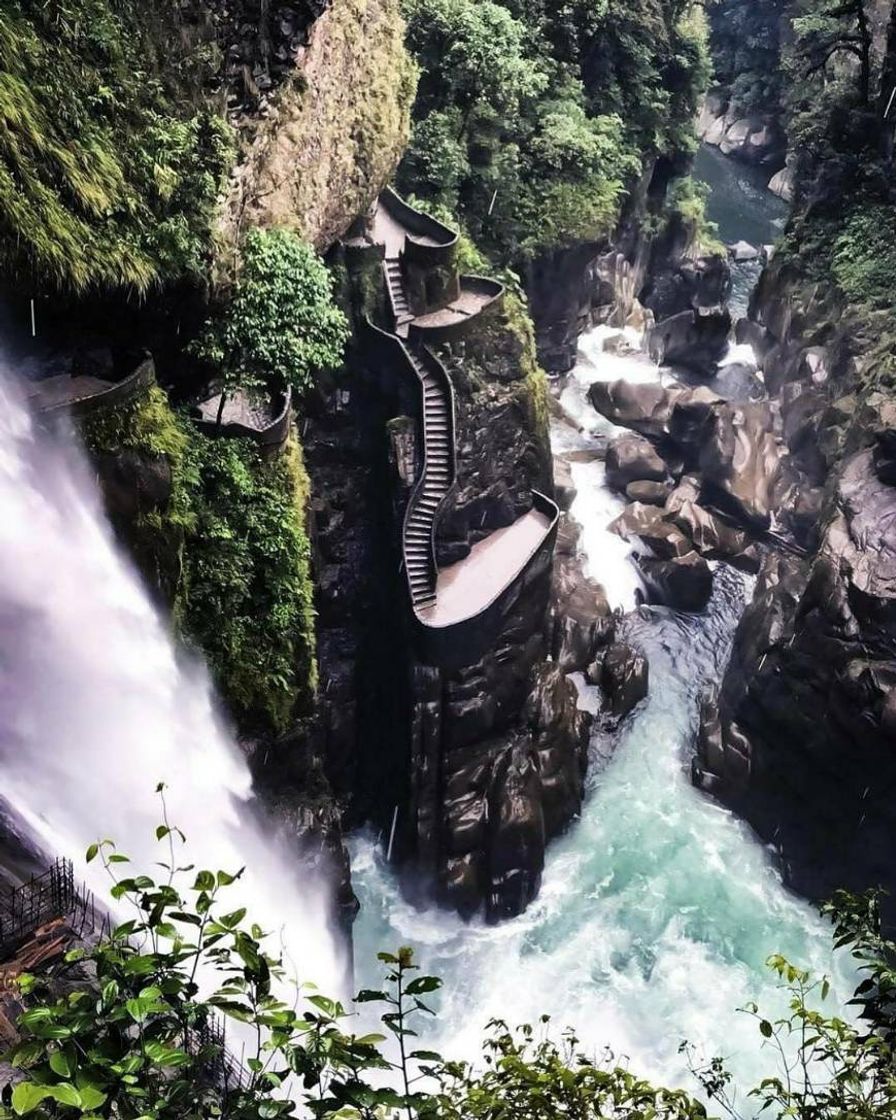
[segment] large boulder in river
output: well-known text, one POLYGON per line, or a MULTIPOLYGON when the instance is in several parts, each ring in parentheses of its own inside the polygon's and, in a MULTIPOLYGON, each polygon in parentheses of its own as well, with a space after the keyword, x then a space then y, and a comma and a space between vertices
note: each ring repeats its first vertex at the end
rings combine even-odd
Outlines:
POLYGON ((632 482, 641 481, 663 482, 667 474, 666 465, 653 446, 646 438, 635 434, 628 434, 617 439, 609 447, 606 456, 606 482, 612 488, 621 492, 632 482))
POLYGON ((623 643, 616 643, 608 649, 602 660, 600 682, 609 702, 611 712, 618 718, 624 718, 648 695, 649 685, 649 668, 647 660, 642 653, 623 643))
POLYGON ((668 517, 672 524, 687 536, 701 555, 709 559, 727 561, 740 570, 753 574, 759 572, 760 558, 758 551, 749 534, 728 524, 715 514, 692 501, 685 501, 668 517))
POLYGON ((692 550, 683 556, 667 559, 646 556, 638 557, 638 563, 644 575, 651 601, 663 604, 686 613, 700 613, 706 608, 712 595, 713 585, 713 574, 706 560, 692 550))
POLYGON ((727 350, 732 324, 730 312, 724 307, 685 311, 659 322, 648 331, 647 346, 650 355, 657 363, 682 367, 708 379, 714 376, 719 362, 727 350))
POLYGON ((705 487, 711 491, 716 502, 745 523, 763 529, 768 527, 774 507, 775 489, 781 462, 781 451, 770 406, 766 401, 733 405, 725 404, 714 409, 713 424, 702 432, 699 461, 705 487))
POLYGON ((631 429, 655 440, 666 434, 676 396, 670 391, 657 384, 637 384, 624 380, 611 382, 594 382, 588 392, 589 400, 595 409, 615 425, 631 429))

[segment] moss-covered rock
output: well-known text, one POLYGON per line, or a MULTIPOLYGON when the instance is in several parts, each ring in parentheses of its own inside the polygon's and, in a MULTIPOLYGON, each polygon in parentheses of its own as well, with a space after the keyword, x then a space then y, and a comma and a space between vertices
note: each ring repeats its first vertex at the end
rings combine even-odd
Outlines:
POLYGON ((267 115, 248 142, 243 163, 234 180, 221 227, 225 246, 234 247, 246 225, 282 225, 293 229, 320 250, 326 249, 349 228, 390 180, 407 143, 410 112, 416 86, 416 69, 404 49, 404 28, 398 0, 336 0, 315 25, 296 78, 284 86, 273 99, 267 115))
POLYGON ((183 578, 176 605, 176 616, 183 634, 203 651, 219 687, 242 725, 281 733, 310 708, 316 686, 313 599, 306 517, 309 485, 298 440, 292 435, 282 453, 267 460, 252 441, 215 439, 194 435, 189 444, 186 468, 193 520, 184 548, 183 578))
POLYGON ((310 710, 316 685, 315 636, 309 543, 306 526, 309 485, 297 437, 292 434, 282 454, 267 460, 252 441, 208 439, 171 408, 164 392, 155 385, 140 399, 89 419, 84 426, 84 441, 97 467, 112 524, 150 584, 170 609, 179 634, 205 656, 222 695, 242 729, 281 733, 310 710))

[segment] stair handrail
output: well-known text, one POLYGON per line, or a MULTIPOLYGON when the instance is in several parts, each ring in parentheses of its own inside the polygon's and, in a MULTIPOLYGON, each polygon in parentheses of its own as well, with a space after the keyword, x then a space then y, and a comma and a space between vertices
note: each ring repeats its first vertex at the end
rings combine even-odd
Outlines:
POLYGON ((397 332, 398 322, 398 313, 396 308, 388 271, 388 261, 391 259, 400 261, 402 259, 400 258, 385 258, 381 265, 384 286, 387 294, 392 322, 397 332))
MULTIPOLYGON (((410 576, 408 562, 408 537, 411 518, 421 501, 429 467, 429 446, 425 410, 425 385, 408 349, 400 337, 375 325, 367 318, 367 327, 399 353, 405 364, 413 373, 419 389, 421 426, 423 435, 422 468, 409 497, 402 526, 402 555, 406 574, 410 587, 410 576)), ((432 514, 429 541, 429 559, 434 592, 438 574, 436 531, 441 514, 456 484, 457 469, 455 397, 454 387, 449 374, 440 360, 424 346, 413 351, 440 381, 445 391, 448 405, 449 441, 449 486, 432 514)))

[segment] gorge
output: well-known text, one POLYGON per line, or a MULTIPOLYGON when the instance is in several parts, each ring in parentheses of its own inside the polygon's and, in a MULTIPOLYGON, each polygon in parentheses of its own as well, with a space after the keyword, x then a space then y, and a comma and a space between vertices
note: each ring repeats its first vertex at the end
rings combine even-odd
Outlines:
POLYGON ((2 1114, 143 1116, 143 1082, 123 1066, 77 1079, 61 1033, 39 1033, 57 995, 84 983, 106 1037, 90 1054, 128 1050, 168 1116, 553 1117, 574 1069, 584 1117, 811 1116, 817 1120, 891 1115, 893 904, 861 893, 896 885, 892 806, 893 656, 893 151, 896 9, 882 0, 642 1, 352 0, 135 4, 130 0, 0 4, 0 799, 0 1032, 19 1068, 3 1067, 2 1114), (125 879, 108 920, 127 921, 120 939, 155 979, 128 981, 103 918, 88 936, 33 903, 41 872, 61 856, 92 897, 105 897, 119 850, 150 876, 183 830, 192 887, 174 900, 151 879, 125 879), (383 967, 400 995, 433 1002, 410 1060, 383 967), (846 1037, 828 1051, 798 1026, 804 999, 823 1004, 817 1038, 846 1037), (536 1027, 518 1053, 493 1023, 536 1027), (537 1052, 538 1029, 558 1040, 569 1024, 577 1041, 537 1052), (143 1022, 156 1029, 164 1061, 146 1057, 143 1022), (226 885, 233 903, 209 928, 214 894, 226 885), (214 974, 242 977, 208 998, 214 974), (819 907, 844 888, 839 919, 819 907), (39 980, 19 982, 39 948, 39 980))

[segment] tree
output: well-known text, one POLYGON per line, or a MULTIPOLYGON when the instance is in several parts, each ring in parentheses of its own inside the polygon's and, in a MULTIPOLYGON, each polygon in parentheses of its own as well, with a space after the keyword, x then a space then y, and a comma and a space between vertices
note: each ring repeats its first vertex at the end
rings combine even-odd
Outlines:
POLYGON ((813 5, 814 10, 793 20, 799 49, 805 61, 805 76, 810 77, 823 71, 839 56, 845 54, 858 60, 858 92, 861 105, 869 105, 871 101, 871 54, 873 42, 871 25, 864 0, 824 0, 820 5, 813 5))
POLYGON ((291 386, 299 394, 309 389, 314 374, 339 364, 348 335, 347 319, 333 301, 331 278, 325 266, 312 248, 287 229, 267 230, 254 229, 246 236, 239 273, 229 303, 207 325, 192 349, 195 354, 215 367, 224 382, 220 414, 227 396, 238 390, 281 389, 291 386))

